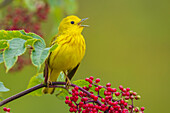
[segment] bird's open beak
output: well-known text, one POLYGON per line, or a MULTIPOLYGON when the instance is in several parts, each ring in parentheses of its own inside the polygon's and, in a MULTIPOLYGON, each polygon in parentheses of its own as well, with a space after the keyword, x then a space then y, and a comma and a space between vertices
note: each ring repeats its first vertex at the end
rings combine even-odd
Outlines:
POLYGON ((81 19, 81 20, 78 24, 79 26, 84 27, 89 27, 89 25, 82 25, 81 23, 87 20, 89 18, 83 18, 85 19, 81 19))

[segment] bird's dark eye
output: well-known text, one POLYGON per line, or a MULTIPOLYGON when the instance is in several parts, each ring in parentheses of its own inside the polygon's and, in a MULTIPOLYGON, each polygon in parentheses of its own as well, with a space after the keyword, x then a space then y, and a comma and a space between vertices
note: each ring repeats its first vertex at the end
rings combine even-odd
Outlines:
POLYGON ((74 21, 71 21, 71 24, 74 24, 74 21))

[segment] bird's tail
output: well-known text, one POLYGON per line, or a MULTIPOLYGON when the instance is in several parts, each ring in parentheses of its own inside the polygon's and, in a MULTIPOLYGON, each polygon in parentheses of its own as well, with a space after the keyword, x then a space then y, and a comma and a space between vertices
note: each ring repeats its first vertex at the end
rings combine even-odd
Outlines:
MULTIPOLYGON (((57 79, 60 73, 60 71, 52 69, 49 69, 48 72, 48 81, 46 82, 51 83, 49 82, 53 83, 51 82, 56 82, 57 79)), ((45 94, 53 94, 55 89, 56 88, 49 88, 48 85, 50 84, 47 84, 47 87, 43 88, 42 92, 45 94)))

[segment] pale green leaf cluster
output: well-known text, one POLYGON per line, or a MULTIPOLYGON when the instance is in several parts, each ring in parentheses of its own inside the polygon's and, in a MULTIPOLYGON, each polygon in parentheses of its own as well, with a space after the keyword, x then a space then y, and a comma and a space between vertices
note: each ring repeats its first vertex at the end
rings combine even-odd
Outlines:
POLYGON ((10 31, 0 30, 0 51, 1 49, 0 56, 0 63, 2 63, 4 62, 6 68, 6 72, 7 72, 13 67, 17 60, 19 56, 25 53, 28 47, 29 48, 33 48, 32 52, 31 53, 31 60, 33 65, 37 67, 38 70, 38 72, 41 67, 42 64, 44 63, 50 52, 54 50, 57 46, 57 44, 54 45, 54 46, 47 48, 45 42, 40 36, 33 33, 26 33, 26 32, 22 30, 10 31))

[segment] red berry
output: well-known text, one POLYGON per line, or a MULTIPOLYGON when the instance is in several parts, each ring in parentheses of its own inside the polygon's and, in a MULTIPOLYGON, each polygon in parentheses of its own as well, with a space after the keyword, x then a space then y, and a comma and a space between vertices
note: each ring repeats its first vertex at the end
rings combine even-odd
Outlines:
POLYGON ((107 90, 110 91, 111 91, 112 88, 111 87, 107 87, 107 90))
POLYGON ((105 99, 103 98, 100 100, 103 102, 105 102, 105 99))
POLYGON ((135 112, 138 112, 139 111, 138 108, 135 108, 135 112))
POLYGON ((5 107, 2 109, 5 111, 7 111, 7 108, 5 107))
POLYGON ((110 87, 111 85, 111 83, 107 83, 106 86, 106 87, 110 87))
POLYGON ((126 91, 130 91, 130 88, 126 88, 126 91))
POLYGON ((93 87, 92 86, 92 84, 89 84, 89 88, 93 87))
POLYGON ((115 95, 118 96, 121 94, 118 92, 116 92, 115 95))
POLYGON ((103 87, 99 85, 98 88, 101 89, 103 87))
POLYGON ((98 86, 97 88, 96 86, 95 91, 98 92, 99 90, 98 86))
POLYGON ((125 102, 125 103, 122 104, 125 106, 129 105, 125 102))
POLYGON ((122 91, 125 92, 126 92, 126 89, 124 87, 122 91))
POLYGON ((136 101, 137 100, 141 98, 140 95, 136 95, 138 96, 135 96, 136 101))
POLYGON ((71 107, 69 110, 71 112, 75 111, 73 110, 75 109, 71 107))
POLYGON ((132 95, 131 94, 130 99, 134 99, 134 96, 132 95))
POLYGON ((123 104, 124 102, 123 98, 120 102, 123 104))
POLYGON ((125 99, 128 100, 129 98, 129 96, 126 96, 125 99))
POLYGON ((77 91, 78 91, 79 87, 77 86, 76 85, 74 89, 77 91))
POLYGON ((98 100, 98 96, 94 96, 94 101, 97 101, 98 100))
POLYGON ((111 96, 111 92, 107 92, 108 97, 110 94, 111 96))
POLYGON ((141 111, 144 111, 146 109, 143 107, 141 107, 141 111))
POLYGON ((89 99, 86 97, 84 97, 84 101, 87 101, 89 99))
POLYGON ((118 90, 116 88, 112 88, 112 92, 116 92, 118 90))
POLYGON ((138 94, 135 92, 131 93, 135 96, 138 94))
POLYGON ((89 78, 84 79, 87 81, 89 81, 89 78))
POLYGON ((92 84, 94 82, 90 79, 89 78, 89 83, 92 84))
POLYGON ((91 94, 90 97, 93 98, 94 98, 94 94, 91 94))
POLYGON ((123 92, 122 95, 123 96, 125 96, 127 94, 123 92))
POLYGON ((121 84, 119 87, 120 90, 123 90, 123 86, 121 84))
POLYGON ((69 100, 69 97, 67 96, 64 98, 67 100, 69 100))
POLYGON ((93 80, 95 78, 92 76, 91 75, 89 79, 93 80))
POLYGON ((128 92, 126 92, 126 96, 129 96, 131 94, 128 92))
POLYGON ((130 104, 129 109, 132 109, 132 105, 131 106, 130 104))
POLYGON ((100 79, 98 77, 96 80, 96 83, 99 83, 100 81, 100 79))
POLYGON ((65 100, 65 103, 68 104, 69 102, 69 100, 65 100))

